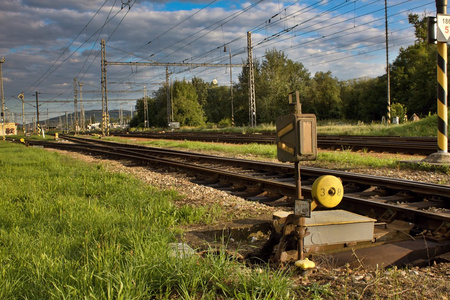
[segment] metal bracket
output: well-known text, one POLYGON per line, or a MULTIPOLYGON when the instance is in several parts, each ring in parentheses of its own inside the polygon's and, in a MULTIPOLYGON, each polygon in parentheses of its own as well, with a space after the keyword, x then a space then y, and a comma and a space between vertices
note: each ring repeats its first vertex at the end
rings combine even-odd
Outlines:
POLYGON ((296 216, 303 217, 311 218, 311 200, 307 199, 308 200, 295 200, 294 207, 294 213, 296 216))

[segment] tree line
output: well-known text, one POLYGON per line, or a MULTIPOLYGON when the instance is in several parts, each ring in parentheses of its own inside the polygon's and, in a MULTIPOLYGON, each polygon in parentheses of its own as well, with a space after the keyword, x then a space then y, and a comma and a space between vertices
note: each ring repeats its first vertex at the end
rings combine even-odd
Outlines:
MULTIPOLYGON (((267 51, 261 61, 255 60, 254 64, 257 123, 274 123, 277 117, 291 112, 287 102, 288 93, 299 90, 303 113, 314 113, 319 120, 340 119, 366 122, 380 122, 387 114, 387 74, 374 78, 360 78, 342 81, 333 76, 331 72, 317 72, 312 76, 302 63, 291 60, 281 51, 272 49, 267 51)), ((238 82, 231 86, 219 86, 196 77, 189 81, 185 80, 172 82, 169 87, 165 86, 158 89, 147 101, 149 121, 148 126, 166 127, 168 122, 167 103, 169 98, 171 103, 170 119, 177 122, 182 126, 200 126, 208 124, 245 126, 249 123, 248 70, 245 66, 238 77, 238 82), (233 120, 231 109, 231 99, 233 99, 233 120)), ((409 117, 414 114, 421 116, 432 114, 437 111, 436 68, 436 46, 426 43, 426 18, 421 18, 415 14, 410 14, 407 21, 415 27, 416 42, 412 45, 400 49, 399 54, 390 66, 390 83, 391 117, 409 117)), ((133 127, 144 126, 144 98, 137 100, 136 107, 137 114, 129 124, 133 127)))

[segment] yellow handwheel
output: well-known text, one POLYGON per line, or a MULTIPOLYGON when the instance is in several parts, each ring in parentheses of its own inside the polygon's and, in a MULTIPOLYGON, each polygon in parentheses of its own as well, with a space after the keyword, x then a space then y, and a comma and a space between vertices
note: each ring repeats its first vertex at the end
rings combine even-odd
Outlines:
POLYGON ((332 208, 338 205, 341 201, 343 197, 344 193, 344 189, 342 183, 340 179, 334 176, 330 175, 322 175, 314 181, 311 192, 313 200, 322 206, 326 208, 332 208))

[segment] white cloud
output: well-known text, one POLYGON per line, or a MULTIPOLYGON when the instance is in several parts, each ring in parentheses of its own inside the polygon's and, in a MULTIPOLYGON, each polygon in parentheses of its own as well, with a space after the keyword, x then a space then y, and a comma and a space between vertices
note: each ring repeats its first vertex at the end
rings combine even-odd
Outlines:
MULTIPOLYGON (((361 2, 324 2, 324 6, 307 7, 316 2, 302 1, 288 8, 292 2, 280 1, 263 1, 243 14, 242 10, 257 2, 217 1, 202 10, 198 10, 212 1, 182 1, 178 4, 184 9, 177 9, 171 1, 136 1, 129 11, 127 6, 121 9, 123 1, 101 0, 15 0, 0 2, 0 56, 7 59, 3 65, 5 98, 10 109, 21 111, 21 103, 16 99, 19 92, 26 91, 26 99, 31 99, 35 91, 43 92, 42 97, 68 99, 73 98, 73 77, 85 82, 84 90, 100 90, 100 38, 107 39, 107 61, 152 60, 166 62, 176 62, 187 61, 228 63, 229 52, 223 52, 223 44, 235 41, 226 48, 233 53, 233 63, 241 63, 246 60, 246 31, 253 30, 254 56, 261 58, 267 49, 283 50, 292 60, 299 60, 313 74, 317 71, 329 71, 340 79, 382 75, 385 67, 383 3, 361 2), (322 13, 338 4, 345 5, 342 10, 326 13, 322 13), (103 4, 97 16, 93 16, 103 4), (288 18, 295 11, 295 17, 288 18)), ((390 58, 394 59, 399 48, 412 43, 414 37, 410 30, 398 30, 408 26, 405 13, 417 11, 420 15, 424 8, 433 11, 434 5, 424 6, 420 0, 413 0, 409 4, 391 8, 392 17, 390 58)), ((135 89, 147 83, 149 90, 157 88, 157 84, 165 80, 165 68, 135 68, 110 66, 108 70, 108 82, 121 81, 130 83, 127 87, 135 89)), ((230 80, 224 69, 208 69, 202 72, 197 68, 170 68, 172 79, 199 76, 210 82, 215 77, 225 84, 230 80)), ((232 73, 236 77, 242 70, 235 67, 232 73)), ((94 93, 86 93, 86 98, 93 97, 94 93)), ((137 93, 125 97, 141 97, 137 93)), ((61 110, 61 104, 57 104, 55 110, 61 110)))

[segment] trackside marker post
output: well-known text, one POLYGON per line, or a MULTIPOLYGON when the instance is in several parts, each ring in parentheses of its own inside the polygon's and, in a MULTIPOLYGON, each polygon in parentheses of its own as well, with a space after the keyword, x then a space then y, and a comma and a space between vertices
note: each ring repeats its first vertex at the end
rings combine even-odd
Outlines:
POLYGON ((437 17, 437 24, 438 28, 437 33, 437 67, 438 89, 438 151, 448 153, 448 141, 447 124, 448 116, 447 99, 448 93, 447 70, 447 42, 450 37, 450 15, 438 14, 437 17))
POLYGON ((450 40, 450 15, 447 15, 447 0, 436 0, 436 9, 437 13, 435 25, 434 18, 428 18, 428 26, 437 26, 437 28, 428 28, 428 43, 437 43, 437 98, 438 128, 437 136, 438 144, 438 149, 437 153, 433 153, 423 160, 424 162, 436 164, 450 164, 450 156, 448 153, 448 134, 447 130, 448 114, 448 105, 447 101, 448 93, 447 68, 447 44, 450 40), (435 40, 433 35, 436 30, 435 40))

